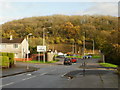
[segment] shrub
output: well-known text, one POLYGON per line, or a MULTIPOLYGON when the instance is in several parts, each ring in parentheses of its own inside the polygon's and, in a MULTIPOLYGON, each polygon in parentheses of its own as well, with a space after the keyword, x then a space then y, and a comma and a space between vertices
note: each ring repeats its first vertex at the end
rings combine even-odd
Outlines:
POLYGON ((9 60, 9 62, 10 68, 14 63, 14 53, 1 52, 0 51, 0 56, 8 56, 9 60))
POLYGON ((2 52, 1 56, 2 55, 3 56, 7 56, 7 53, 6 52, 2 52))
POLYGON ((7 56, 0 56, 0 66, 9 68, 10 64, 9 57, 7 56))

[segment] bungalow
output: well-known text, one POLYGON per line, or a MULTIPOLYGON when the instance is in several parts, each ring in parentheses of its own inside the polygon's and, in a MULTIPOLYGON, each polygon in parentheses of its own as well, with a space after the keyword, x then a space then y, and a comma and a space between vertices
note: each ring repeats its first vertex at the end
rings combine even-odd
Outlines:
POLYGON ((14 53, 15 54, 15 58, 25 58, 26 57, 26 53, 27 55, 29 51, 28 49, 29 45, 27 39, 25 38, 12 38, 12 37, 11 35, 9 39, 5 38, 2 38, 0 45, 0 52, 5 52, 14 53))

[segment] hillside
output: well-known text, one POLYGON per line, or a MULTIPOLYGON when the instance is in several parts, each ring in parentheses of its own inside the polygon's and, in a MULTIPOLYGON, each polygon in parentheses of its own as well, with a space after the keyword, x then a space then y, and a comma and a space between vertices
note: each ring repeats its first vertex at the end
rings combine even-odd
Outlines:
POLYGON ((48 16, 34 17, 26 18, 18 20, 13 20, 15 21, 8 22, 2 25, 2 31, 3 29, 2 36, 2 37, 7 38, 9 38, 10 33, 13 34, 13 37, 25 37, 28 33, 32 33, 34 38, 44 37, 43 36, 43 27, 45 27, 46 37, 47 38, 49 43, 72 43, 73 41, 79 44, 81 44, 83 39, 84 34, 83 32, 87 33, 86 34, 86 39, 91 40, 94 38, 96 38, 96 35, 101 33, 106 34, 116 31, 118 27, 117 23, 118 21, 117 17, 107 16, 72 16, 58 15, 54 15, 52 16, 48 16), (47 27, 51 27, 52 28, 47 28, 47 27), (47 33, 48 32, 50 33, 47 33))
POLYGON ((36 46, 38 45, 42 45, 43 31, 43 27, 45 31, 46 45, 50 45, 51 47, 48 48, 53 48, 53 46, 58 46, 54 48, 60 50, 58 51, 63 50, 63 52, 72 51, 73 44, 75 44, 77 47, 77 51, 80 48, 82 52, 82 50, 84 38, 85 38, 86 45, 86 49, 92 49, 93 39, 95 43, 95 49, 101 50, 101 52, 105 54, 105 58, 107 62, 115 63, 120 65, 120 61, 119 63, 120 57, 119 58, 120 52, 120 46, 118 42, 120 33, 118 29, 118 19, 117 17, 107 16, 75 16, 57 15, 51 15, 53 16, 48 16, 34 17, 26 18, 18 20, 13 20, 15 21, 8 22, 2 25, 2 29, 0 30, 0 34, 1 32, 3 38, 9 38, 9 37, 12 33, 13 37, 25 37, 30 33, 32 33, 34 35, 29 37, 30 47, 33 52, 36 50, 36 46), (61 48, 57 45, 62 45, 60 46, 64 49, 59 49, 61 48), (52 27, 50 28, 47 27, 52 27), (66 48, 65 46, 66 44, 66 48))

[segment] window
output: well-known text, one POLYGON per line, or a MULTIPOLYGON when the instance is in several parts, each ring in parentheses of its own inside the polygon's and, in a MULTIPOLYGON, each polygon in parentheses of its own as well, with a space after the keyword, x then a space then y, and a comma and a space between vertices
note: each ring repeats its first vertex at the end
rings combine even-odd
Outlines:
POLYGON ((6 48, 6 45, 2 44, 1 46, 0 44, 0 49, 6 48))
POLYGON ((14 44, 13 46, 14 48, 18 48, 18 44, 14 44))

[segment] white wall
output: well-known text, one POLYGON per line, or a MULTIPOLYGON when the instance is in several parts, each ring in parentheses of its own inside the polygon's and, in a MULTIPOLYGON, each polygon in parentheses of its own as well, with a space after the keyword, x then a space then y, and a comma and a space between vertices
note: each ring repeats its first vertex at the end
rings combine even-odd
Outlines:
POLYGON ((21 57, 24 58, 26 57, 24 56, 28 53, 26 52, 30 50, 27 49, 29 48, 29 45, 26 39, 25 38, 21 44, 21 57))
POLYGON ((2 43, 0 44, 0 52, 9 52, 9 53, 15 53, 15 58, 25 58, 25 54, 27 54, 28 47, 29 45, 28 45, 27 40, 25 38, 21 44, 20 43, 10 43, 9 45, 8 43, 2 43), (14 44, 18 44, 18 48, 15 48, 13 47, 14 44), (5 48, 2 47, 4 44, 6 47, 5 48), (23 49, 24 49, 24 52, 23 52, 23 49), (16 56, 17 53, 17 56, 16 56), (23 53, 24 53, 24 54, 23 53))

